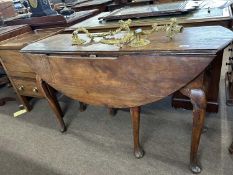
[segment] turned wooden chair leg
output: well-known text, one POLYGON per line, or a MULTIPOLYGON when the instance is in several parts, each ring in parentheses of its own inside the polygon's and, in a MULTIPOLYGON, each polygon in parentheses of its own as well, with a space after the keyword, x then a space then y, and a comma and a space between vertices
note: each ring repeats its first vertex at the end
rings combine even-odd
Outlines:
POLYGON ((86 110, 87 106, 88 105, 82 102, 79 102, 79 110, 80 112, 84 112, 86 110))
POLYGON ((114 108, 108 108, 109 113, 111 116, 115 116, 117 113, 118 109, 114 108))
POLYGON ((233 154, 233 141, 229 148, 229 153, 232 154, 233 154))
POLYGON ((140 145, 139 140, 139 135, 140 119, 140 107, 132 107, 134 108, 130 108, 131 117, 133 130, 134 146, 134 154, 136 158, 142 158, 144 154, 144 152, 140 145))
POLYGON ((201 135, 204 125, 205 116, 206 110, 206 99, 205 92, 201 89, 191 89, 188 94, 181 92, 185 95, 189 96, 193 105, 193 118, 192 137, 191 143, 190 160, 190 168, 192 172, 196 174, 201 172, 201 168, 199 164, 198 166, 198 160, 197 155, 200 139, 201 135))
POLYGON ((59 104, 55 96, 49 88, 51 88, 38 76, 36 78, 37 80, 37 84, 38 86, 41 90, 44 95, 44 96, 48 102, 51 108, 54 112, 57 120, 60 126, 60 130, 61 132, 65 132, 66 131, 66 127, 63 119, 63 114, 59 104))

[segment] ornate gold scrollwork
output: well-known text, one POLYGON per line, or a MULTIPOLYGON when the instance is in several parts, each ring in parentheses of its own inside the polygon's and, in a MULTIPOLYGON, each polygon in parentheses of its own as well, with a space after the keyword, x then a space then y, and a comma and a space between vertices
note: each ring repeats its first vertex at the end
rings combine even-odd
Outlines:
POLYGON ((114 31, 104 32, 103 33, 91 34, 87 29, 83 28, 79 28, 73 32, 72 39, 73 46, 74 45, 82 45, 90 43, 95 41, 94 39, 98 37, 102 37, 102 39, 98 41, 100 43, 112 45, 117 45, 121 46, 124 45, 128 45, 131 47, 141 47, 149 44, 151 42, 147 39, 145 39, 146 36, 155 32, 159 32, 161 31, 166 32, 167 37, 171 40, 173 39, 176 34, 182 32, 183 27, 179 25, 178 24, 176 19, 172 17, 169 24, 160 26, 156 23, 152 25, 152 29, 150 30, 143 30, 139 28, 134 31, 130 31, 131 20, 124 21, 120 20, 119 23, 120 27, 114 31), (90 38, 89 42, 82 39, 78 36, 79 32, 83 32, 84 33, 90 38), (118 34, 124 31, 123 36, 119 38, 118 38, 114 35, 118 34))

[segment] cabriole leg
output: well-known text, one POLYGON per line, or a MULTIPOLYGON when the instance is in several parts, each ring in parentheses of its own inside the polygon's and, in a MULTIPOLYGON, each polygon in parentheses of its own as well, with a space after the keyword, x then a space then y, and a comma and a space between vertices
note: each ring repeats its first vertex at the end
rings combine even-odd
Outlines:
POLYGON ((198 166, 198 160, 197 155, 200 139, 203 127, 204 127, 204 123, 206 110, 206 97, 205 92, 201 89, 191 89, 187 91, 181 91, 183 94, 189 96, 193 105, 193 118, 192 137, 191 143, 190 160, 190 168, 192 172, 196 174, 201 172, 201 168, 199 164, 198 166))
POLYGON ((54 112, 56 117, 56 119, 58 122, 60 126, 60 130, 61 132, 65 132, 66 131, 66 127, 63 119, 63 114, 59 104, 55 96, 52 92, 53 91, 49 90, 50 87, 38 76, 36 77, 37 81, 37 84, 38 86, 41 90, 44 96, 48 102, 51 108, 54 112))
POLYGON ((140 107, 132 107, 134 108, 130 108, 131 117, 133 130, 134 146, 134 154, 136 158, 142 158, 144 154, 144 152, 140 145, 139 140, 139 135, 140 119, 140 107))

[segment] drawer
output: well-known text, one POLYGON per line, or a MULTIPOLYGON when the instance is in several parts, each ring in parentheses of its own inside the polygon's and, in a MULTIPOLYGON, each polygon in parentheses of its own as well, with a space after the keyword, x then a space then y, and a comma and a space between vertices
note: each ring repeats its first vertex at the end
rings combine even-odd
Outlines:
POLYGON ((14 85, 16 89, 19 94, 24 96, 39 97, 43 97, 42 93, 37 86, 36 81, 35 79, 29 79, 15 78, 10 79, 12 80, 14 85))

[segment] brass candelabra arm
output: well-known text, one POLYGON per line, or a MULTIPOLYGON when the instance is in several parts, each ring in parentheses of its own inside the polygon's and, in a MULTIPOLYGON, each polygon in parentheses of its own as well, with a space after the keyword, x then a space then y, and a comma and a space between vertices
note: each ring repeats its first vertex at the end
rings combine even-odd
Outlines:
POLYGON ((176 34, 181 33, 183 30, 183 26, 179 25, 178 26, 177 20, 176 18, 172 18, 169 24, 166 29, 166 33, 168 38, 170 38, 170 40, 172 40, 176 34))
POLYGON ((100 40, 100 43, 112 45, 117 45, 121 47, 124 45, 126 45, 131 42, 131 41, 135 39, 135 34, 134 36, 133 32, 129 32, 127 33, 121 38, 102 38, 104 39, 100 40))
POLYGON ((82 45, 86 43, 86 41, 82 39, 78 36, 79 32, 84 32, 90 39, 91 37, 91 41, 92 41, 94 40, 94 36, 93 38, 92 36, 87 29, 83 28, 79 28, 75 30, 72 35, 72 44, 75 45, 82 45))
POLYGON ((156 23, 152 25, 152 29, 150 30, 144 30, 140 29, 140 28, 134 31, 130 31, 131 20, 124 21, 120 20, 119 23, 120 27, 113 31, 106 32, 94 34, 89 33, 88 29, 83 28, 79 28, 73 32, 72 39, 73 46, 74 45, 83 45, 88 43, 84 40, 79 38, 79 32, 82 32, 86 34, 90 39, 89 43, 92 42, 96 42, 93 40, 97 37, 102 37, 102 39, 98 42, 105 44, 116 45, 120 45, 120 46, 124 45, 128 45, 132 47, 141 47, 149 44, 151 42, 148 40, 144 38, 155 32, 166 32, 166 35, 171 41, 177 33, 181 33, 183 28, 182 26, 178 25, 176 18, 172 18, 169 24, 160 26, 156 23), (126 31, 125 32, 121 38, 116 38, 116 36, 115 35, 123 31, 124 31, 126 31))
POLYGON ((133 20, 129 19, 126 21, 121 20, 117 23, 119 23, 120 27, 114 31, 105 32, 101 33, 94 34, 88 33, 90 32, 86 29, 82 27, 77 29, 73 32, 72 39, 73 46, 74 45, 81 45, 86 43, 86 41, 79 38, 81 37, 78 36, 79 32, 82 32, 86 34, 91 40, 90 42, 93 42, 94 40, 94 38, 99 37, 104 37, 106 41, 107 40, 109 40, 105 38, 108 36, 112 36, 121 32, 122 31, 128 31, 129 33, 130 29, 130 26, 132 21, 133 20))
POLYGON ((183 26, 179 25, 177 22, 176 18, 172 18, 170 21, 170 23, 166 25, 162 25, 160 26, 156 23, 155 22, 152 26, 152 29, 150 30, 146 30, 142 31, 142 35, 148 35, 153 33, 154 32, 166 32, 166 36, 170 39, 172 40, 177 33, 181 33, 183 29, 183 26))

